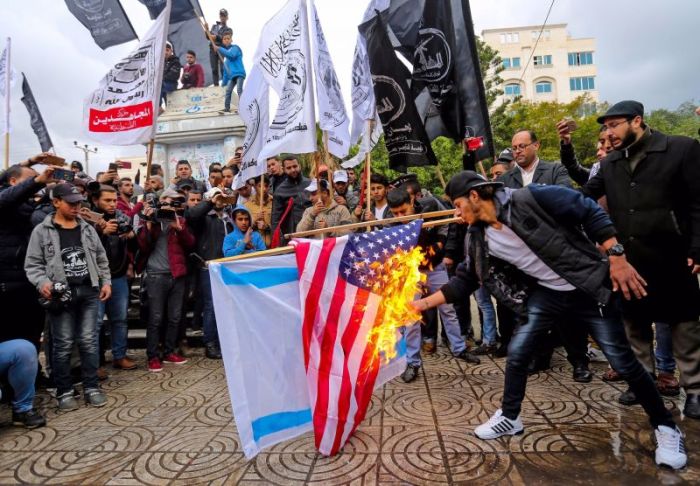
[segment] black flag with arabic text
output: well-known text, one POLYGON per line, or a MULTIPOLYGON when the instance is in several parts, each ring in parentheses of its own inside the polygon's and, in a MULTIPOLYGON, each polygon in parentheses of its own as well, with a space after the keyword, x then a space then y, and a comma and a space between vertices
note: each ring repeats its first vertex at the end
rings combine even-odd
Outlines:
POLYGON ((50 138, 48 131, 35 99, 25 75, 23 74, 22 89, 23 95, 21 99, 29 113, 31 126, 38 139, 43 152, 47 152, 53 147, 53 143, 50 138))
POLYGON ((75 18, 88 29, 96 44, 102 49, 125 43, 138 38, 119 0, 65 0, 66 5, 75 18))
POLYGON ((380 13, 359 27, 366 40, 370 69, 372 76, 377 112, 382 123, 391 168, 404 172, 410 166, 438 165, 426 132, 415 105, 413 97, 407 81, 412 76, 407 68, 397 57, 390 40, 381 14, 380 13))
MULTIPOLYGON (((186 64, 186 55, 188 50, 194 51, 196 55, 196 62, 202 66, 205 77, 205 86, 210 85, 213 81, 210 57, 210 44, 204 32, 199 18, 204 16, 198 0, 172 0, 171 12, 168 33, 168 40, 172 43, 174 51, 183 66, 186 64)), ((156 19, 165 6, 167 0, 139 0, 148 10, 151 19, 156 19)))

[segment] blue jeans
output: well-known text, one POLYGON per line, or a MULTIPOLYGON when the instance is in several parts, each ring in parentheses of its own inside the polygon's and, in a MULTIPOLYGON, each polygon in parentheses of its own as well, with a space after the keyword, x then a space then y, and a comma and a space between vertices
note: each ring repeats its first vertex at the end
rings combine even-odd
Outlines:
POLYGON ((97 314, 99 298, 99 293, 97 289, 84 285, 79 286, 71 286, 72 299, 68 307, 57 314, 49 313, 49 322, 51 327, 52 345, 52 372, 59 396, 72 390, 72 383, 70 371, 71 354, 75 343, 77 342, 80 354, 82 380, 84 389, 91 389, 98 388, 97 368, 99 363, 98 354, 97 314))
POLYGON ((224 108, 226 110, 230 110, 232 92, 235 86, 239 99, 242 93, 243 85, 245 77, 233 77, 228 83, 226 87, 224 108))
POLYGON ((656 367, 658 371, 669 373, 674 373, 676 369, 676 363, 673 354, 671 326, 667 323, 660 323, 655 323, 656 337, 656 345, 655 349, 656 367))
POLYGON ((35 391, 34 385, 38 370, 38 360, 37 351, 34 345, 28 341, 23 339, 15 339, 0 343, 0 375, 7 375, 8 381, 14 392, 14 398, 12 402, 14 412, 27 412, 33 408, 33 402, 35 391))
POLYGON ((127 315, 129 300, 129 287, 127 277, 123 276, 112 280, 112 293, 110 299, 105 302, 99 302, 98 309, 98 318, 97 322, 98 336, 102 326, 105 314, 108 316, 109 322, 111 329, 111 338, 112 354, 113 360, 118 360, 126 357, 127 349, 128 330, 127 321, 127 315))
POLYGON ((483 317, 482 340, 485 345, 495 344, 496 340, 496 314, 490 294, 486 288, 482 286, 474 294, 477 304, 482 313, 483 317))
MULTIPOLYGON (((461 334, 460 325, 453 304, 443 304, 438 307, 440 318, 450 344, 451 352, 456 356, 466 349, 466 344, 461 334)), ((416 366, 420 366, 422 362, 420 357, 421 337, 421 328, 417 325, 412 325, 404 328, 404 334, 406 338, 407 354, 407 363, 416 366)), ((448 282, 448 276, 444 264, 440 264, 431 271, 426 272, 428 289, 431 294, 437 291, 448 282)))
POLYGON ((502 407, 503 415, 513 420, 520 414, 521 404, 524 397, 527 379, 527 367, 536 349, 536 343, 551 329, 563 323, 568 326, 583 326, 598 344, 614 370, 618 371, 627 382, 645 410, 653 427, 664 425, 671 427, 675 426, 670 413, 666 408, 651 376, 636 358, 627 340, 617 300, 613 300, 609 305, 600 307, 593 299, 578 290, 563 292, 552 290, 537 286, 528 299, 528 321, 516 328, 509 344, 502 407))
POLYGON ((201 297, 203 305, 203 318, 202 322, 203 328, 203 335, 205 344, 217 344, 219 343, 217 326, 215 314, 209 273, 208 269, 200 269, 200 281, 201 297))

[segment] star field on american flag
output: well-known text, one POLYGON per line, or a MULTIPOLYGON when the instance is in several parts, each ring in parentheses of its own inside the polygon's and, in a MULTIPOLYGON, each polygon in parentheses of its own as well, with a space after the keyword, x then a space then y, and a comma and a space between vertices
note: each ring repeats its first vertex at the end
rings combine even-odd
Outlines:
POLYGON ((423 221, 419 219, 400 226, 394 226, 366 233, 350 235, 342 256, 340 266, 340 275, 352 285, 369 290, 377 286, 381 278, 382 264, 400 249, 409 252, 417 243, 423 221))

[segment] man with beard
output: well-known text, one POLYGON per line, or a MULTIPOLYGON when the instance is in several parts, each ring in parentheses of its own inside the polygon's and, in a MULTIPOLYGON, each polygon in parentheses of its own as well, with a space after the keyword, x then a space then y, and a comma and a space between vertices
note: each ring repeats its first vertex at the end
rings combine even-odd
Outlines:
POLYGON ((143 209, 143 204, 141 201, 135 204, 131 202, 134 194, 134 185, 131 179, 126 177, 120 179, 118 184, 119 196, 117 200, 117 210, 129 217, 132 218, 143 209))
MULTIPOLYGON (((311 202, 305 190, 311 181, 301 173, 301 167, 295 155, 286 155, 282 161, 284 171, 286 178, 274 192, 273 200, 271 226, 274 232, 280 235, 279 239, 281 246, 285 245, 287 241, 283 238, 284 234, 293 233, 301 220, 306 209, 311 206, 311 202)), ((273 235, 273 245, 276 240, 273 235)))
MULTIPOLYGON (((606 195, 610 216, 618 231, 622 246, 620 250, 648 283, 648 296, 641 300, 626 303, 623 312, 626 332, 636 356, 650 373, 654 372, 652 322, 670 323, 674 353, 680 372, 680 384, 686 391, 685 416, 700 420, 700 292, 697 276, 700 271, 700 142, 687 137, 666 135, 650 128, 644 121, 644 106, 636 101, 628 100, 617 103, 598 119, 614 149, 601 163, 600 171, 582 188, 584 194, 596 200, 606 195)), ((622 404, 638 403, 639 397, 630 389, 619 398, 622 404)))

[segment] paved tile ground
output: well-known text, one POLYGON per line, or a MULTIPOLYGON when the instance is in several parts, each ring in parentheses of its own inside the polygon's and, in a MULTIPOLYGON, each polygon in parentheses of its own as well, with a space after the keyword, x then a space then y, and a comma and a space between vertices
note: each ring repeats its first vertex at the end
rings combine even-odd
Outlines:
MULTIPOLYGON (((436 355, 425 357, 425 369, 416 382, 407 385, 395 379, 374 394, 368 418, 342 452, 332 459, 316 455, 310 434, 275 447, 246 462, 236 435, 222 364, 199 356, 182 366, 167 366, 160 375, 145 372, 145 356, 137 354, 141 370, 114 372, 104 386, 110 399, 107 407, 59 414, 48 394, 38 395, 38 406, 48 415, 48 427, 29 431, 11 426, 7 406, 0 412, 0 484, 199 484, 460 484, 700 484, 700 421, 682 420, 690 452, 690 467, 678 473, 654 467, 651 433, 640 406, 625 408, 615 401, 623 386, 604 383, 599 378, 606 366, 595 363, 596 377, 590 385, 574 383, 564 359, 556 354, 554 371, 531 378, 523 413, 526 429, 522 436, 487 442, 476 439, 472 430, 499 406, 505 360, 485 358, 477 367, 452 359, 442 347, 436 355)), ((677 418, 682 398, 667 402, 677 418)))

